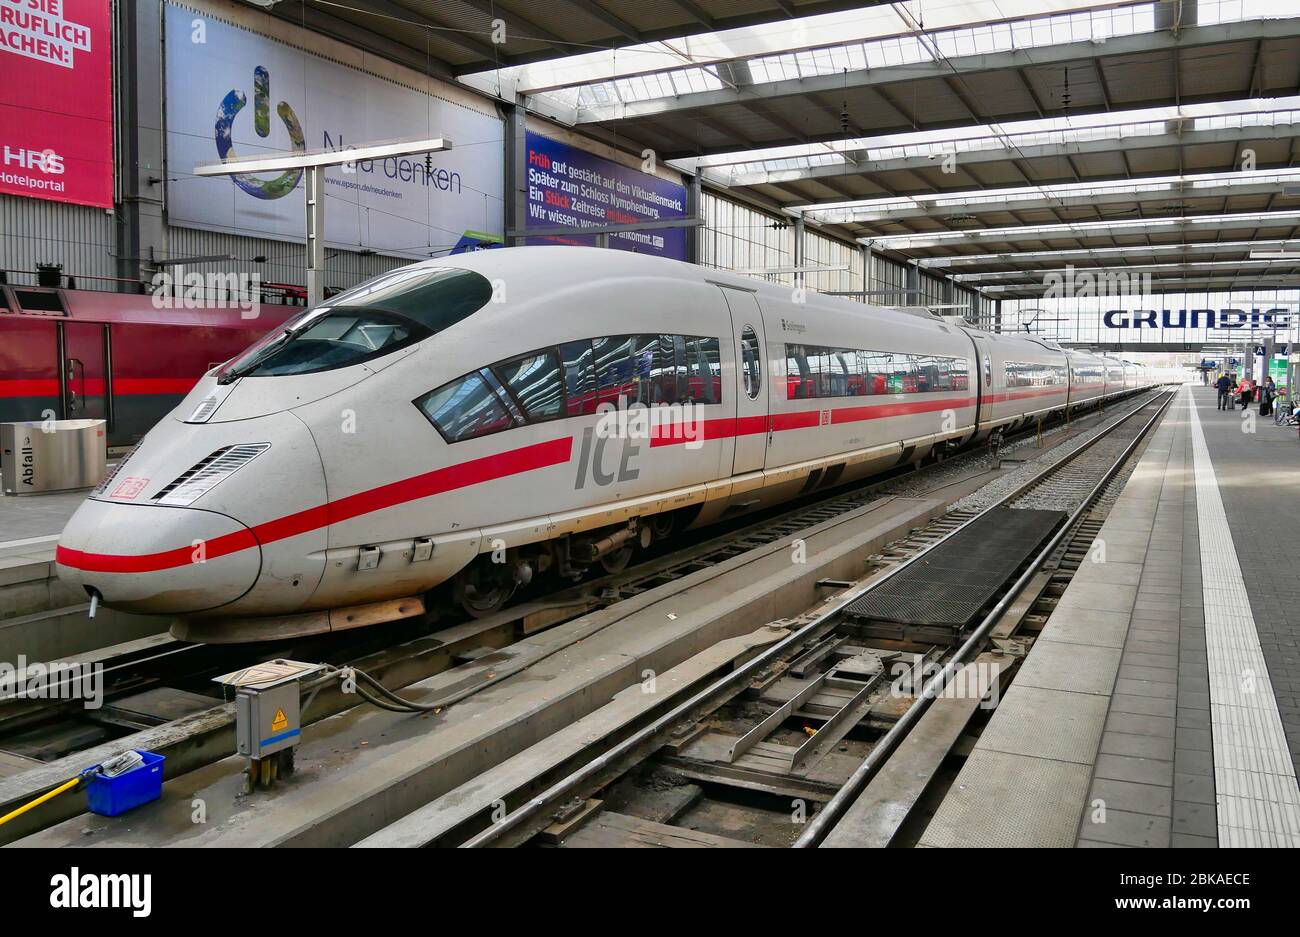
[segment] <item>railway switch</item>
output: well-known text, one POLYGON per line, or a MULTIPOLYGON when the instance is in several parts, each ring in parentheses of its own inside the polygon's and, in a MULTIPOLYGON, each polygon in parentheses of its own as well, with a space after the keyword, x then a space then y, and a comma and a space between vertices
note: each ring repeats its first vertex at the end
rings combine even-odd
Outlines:
POLYGON ((302 680, 320 671, 323 665, 281 659, 256 665, 216 678, 217 682, 234 689, 235 695, 237 752, 250 760, 245 772, 245 791, 250 794, 255 787, 269 787, 281 776, 290 776, 294 769, 294 751, 301 738, 300 684, 302 680))

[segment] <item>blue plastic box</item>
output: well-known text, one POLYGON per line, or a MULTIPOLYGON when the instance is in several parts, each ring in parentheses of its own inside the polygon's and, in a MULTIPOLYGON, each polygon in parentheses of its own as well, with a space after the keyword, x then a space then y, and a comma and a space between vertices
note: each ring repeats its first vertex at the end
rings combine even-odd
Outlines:
POLYGON ((88 809, 95 814, 110 817, 115 817, 161 797, 164 756, 145 751, 139 751, 144 760, 143 764, 123 774, 110 778, 97 774, 92 777, 87 788, 88 809))

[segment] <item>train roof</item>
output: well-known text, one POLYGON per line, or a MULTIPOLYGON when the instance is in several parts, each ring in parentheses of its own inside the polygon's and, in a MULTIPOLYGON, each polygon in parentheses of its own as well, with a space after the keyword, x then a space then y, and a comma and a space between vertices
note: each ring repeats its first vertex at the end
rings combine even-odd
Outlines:
MULTIPOLYGON (((534 245, 473 251, 419 262, 419 266, 434 268, 454 267, 477 272, 490 279, 509 276, 560 288, 570 286, 577 276, 616 280, 658 277, 680 281, 684 279, 742 289, 764 296, 788 298, 790 285, 660 257, 620 250, 594 250, 588 247, 564 245, 534 245)), ((866 304, 809 290, 807 302, 849 313, 871 312, 910 316, 946 330, 951 326, 942 318, 920 308, 866 304)))

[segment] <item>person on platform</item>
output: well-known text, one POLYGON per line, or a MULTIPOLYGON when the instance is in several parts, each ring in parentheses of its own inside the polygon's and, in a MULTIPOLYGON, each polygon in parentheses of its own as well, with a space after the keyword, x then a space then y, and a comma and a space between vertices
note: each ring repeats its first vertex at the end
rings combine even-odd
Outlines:
POLYGON ((1266 376, 1263 383, 1259 389, 1259 415, 1263 416, 1267 416, 1272 414, 1273 403, 1277 395, 1275 382, 1271 376, 1266 376))
POLYGON ((1241 405, 1243 411, 1249 408, 1254 398, 1254 383, 1249 377, 1245 377, 1241 381, 1239 388, 1241 405))
POLYGON ((1218 409, 1221 411, 1228 409, 1229 394, 1232 387, 1232 381, 1227 373, 1223 371, 1215 383, 1215 386, 1218 392, 1218 409))

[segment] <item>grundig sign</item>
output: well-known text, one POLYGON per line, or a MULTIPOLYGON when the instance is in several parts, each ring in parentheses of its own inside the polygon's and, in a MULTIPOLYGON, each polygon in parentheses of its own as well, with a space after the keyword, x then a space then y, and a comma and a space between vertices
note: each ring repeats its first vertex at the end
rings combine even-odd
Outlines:
POLYGON ((1112 329, 1162 328, 1167 329, 1214 329, 1287 330, 1293 325, 1293 311, 1284 307, 1280 308, 1246 310, 1233 308, 1221 309, 1199 309, 1159 310, 1150 309, 1124 310, 1108 310, 1102 319, 1106 327, 1112 329))

